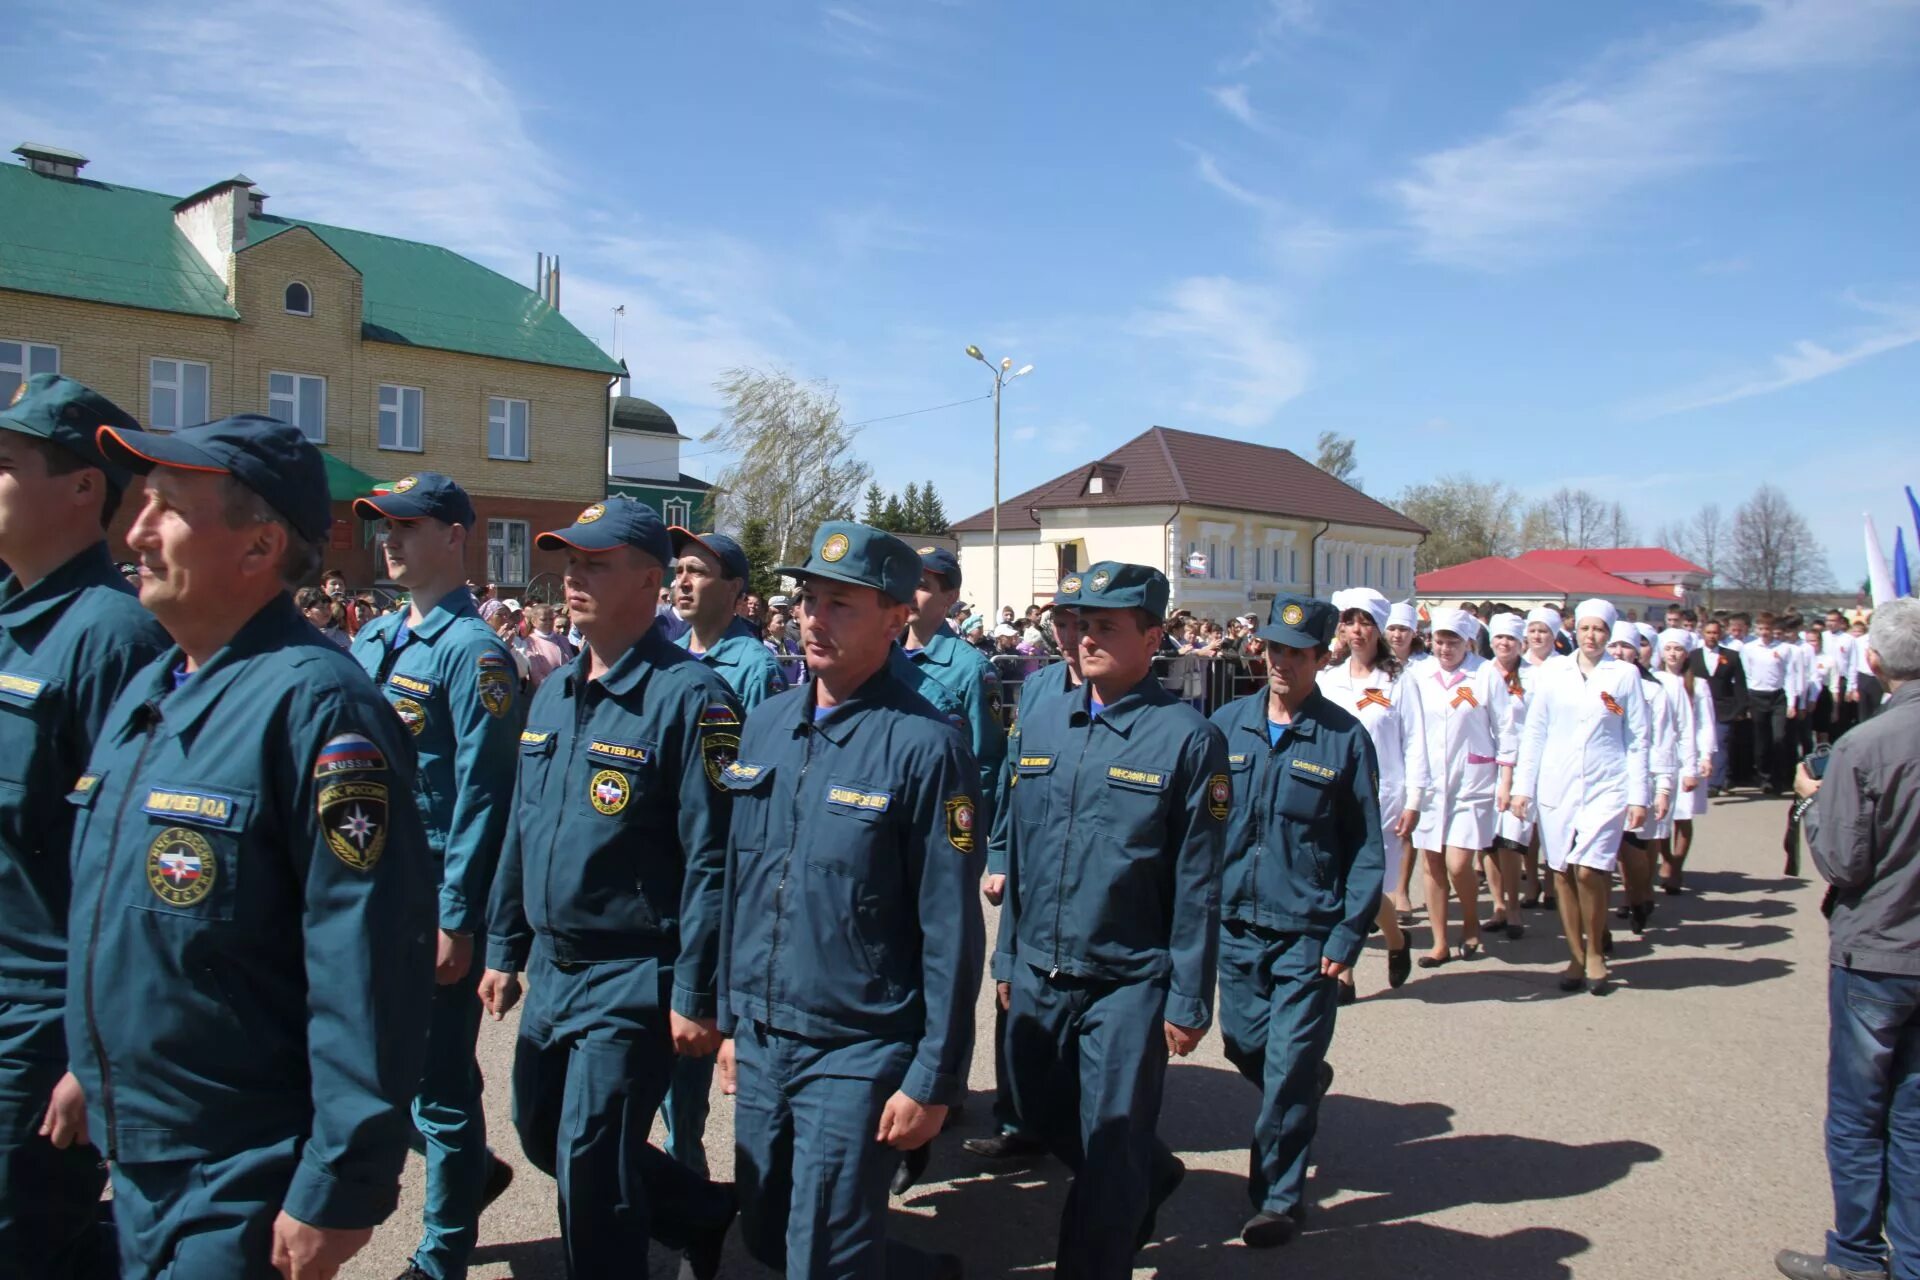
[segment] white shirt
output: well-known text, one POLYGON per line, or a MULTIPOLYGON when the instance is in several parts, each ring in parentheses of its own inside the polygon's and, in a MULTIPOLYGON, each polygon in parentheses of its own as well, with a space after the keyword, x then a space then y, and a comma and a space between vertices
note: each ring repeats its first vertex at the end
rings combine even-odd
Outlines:
POLYGON ((1755 639, 1740 649, 1748 690, 1761 692, 1780 691, 1788 687, 1789 665, 1792 661, 1791 646, 1780 640, 1765 644, 1755 639))
POLYGON ((1393 823, 1405 808, 1423 809, 1431 791, 1425 744, 1425 719, 1422 713, 1417 679, 1404 674, 1396 680, 1377 666, 1363 676, 1355 675, 1344 661, 1320 671, 1315 679, 1321 694, 1362 721, 1375 747, 1378 767, 1378 795, 1383 822, 1393 823))
POLYGON ((1637 687, 1642 681, 1637 667, 1604 655, 1588 673, 1577 662, 1541 669, 1526 720, 1512 786, 1513 795, 1529 797, 1542 806, 1585 808, 1600 822, 1630 806, 1647 806, 1651 792, 1650 753, 1652 747, 1648 700, 1637 687))
POLYGON ((1851 688, 1851 675, 1855 659, 1854 651, 1856 647, 1855 638, 1848 632, 1823 631, 1821 638, 1821 649, 1828 666, 1826 687, 1837 694, 1851 688))

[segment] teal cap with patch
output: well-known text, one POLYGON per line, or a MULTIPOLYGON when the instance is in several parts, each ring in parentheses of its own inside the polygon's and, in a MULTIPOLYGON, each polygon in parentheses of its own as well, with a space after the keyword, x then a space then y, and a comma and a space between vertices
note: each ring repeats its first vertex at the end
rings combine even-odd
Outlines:
POLYGON ((822 524, 813 537, 808 557, 803 564, 777 567, 776 573, 800 578, 815 577, 876 589, 897 603, 912 603, 922 574, 922 558, 903 540, 877 529, 850 521, 830 521, 822 524))
POLYGON ((1070 593, 1071 599, 1056 597, 1055 606, 1068 605, 1080 609, 1103 609, 1136 608, 1144 610, 1157 620, 1165 616, 1170 594, 1170 586, 1165 575, 1149 566, 1108 561, 1095 563, 1078 575, 1078 587, 1071 587, 1076 575, 1070 575, 1061 582, 1062 593, 1070 593))
POLYGON ((8 406, 0 410, 0 429, 44 440, 79 459, 83 464, 100 469, 116 489, 124 490, 132 478, 132 471, 104 454, 98 442, 98 428, 105 425, 130 434, 144 431, 139 422, 100 393, 73 379, 59 374, 40 372, 20 384, 8 406))
POLYGON ((1290 648, 1330 647, 1338 626, 1340 613, 1332 603, 1307 596, 1291 594, 1281 594, 1276 596, 1270 608, 1268 622, 1253 633, 1259 639, 1290 648))
POLYGON ((608 552, 620 546, 632 546, 654 557, 665 568, 673 559, 673 545, 666 526, 651 506, 624 495, 615 495, 584 508, 570 528, 538 534, 534 542, 540 549, 554 551, 570 548, 590 553, 608 552))

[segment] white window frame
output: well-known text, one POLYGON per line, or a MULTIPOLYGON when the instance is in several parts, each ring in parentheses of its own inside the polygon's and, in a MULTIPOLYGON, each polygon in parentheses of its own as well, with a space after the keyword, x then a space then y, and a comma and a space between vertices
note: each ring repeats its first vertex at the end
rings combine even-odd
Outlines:
POLYGON ((1288 552, 1288 584, 1294 584, 1300 581, 1298 574, 1298 550, 1290 548, 1288 552))
POLYGON ((531 402, 523 398, 489 395, 487 406, 487 457, 499 460, 529 461, 531 452, 531 402), (520 452, 511 452, 512 406, 517 404, 523 407, 523 436, 520 452), (497 452, 494 447, 494 428, 496 423, 500 425, 502 450, 497 452))
MULTIPOLYGON (((19 364, 8 363, 0 364, 0 373, 15 375, 14 387, 22 384, 36 372, 58 373, 60 369, 60 348, 54 344, 38 342, 26 339, 0 338, 0 341, 21 346, 21 355, 19 364), (52 353, 52 368, 35 369, 35 351, 52 353)), ((6 387, 0 397, 0 408, 12 399, 13 387, 6 387)))
POLYGON ((424 450, 424 392, 421 388, 398 384, 380 384, 376 390, 376 440, 378 449, 391 451, 420 452, 424 450), (405 443, 407 427, 405 409, 410 394, 415 404, 415 419, 413 424, 415 439, 412 444, 405 443), (397 443, 388 443, 386 430, 387 416, 390 412, 395 415, 397 443), (389 391, 395 393, 395 403, 390 406, 386 403, 389 391))
POLYGON ((148 425, 155 430, 170 431, 211 421, 211 368, 208 362, 168 356, 149 357, 148 425), (198 368, 203 376, 201 416, 195 417, 185 411, 186 372, 188 368, 198 368), (173 392, 175 421, 170 423, 162 421, 157 407, 158 393, 164 390, 173 392), (171 379, 163 379, 156 368, 161 365, 171 365, 171 379))
POLYGON ((685 528, 690 526, 692 505, 688 500, 683 498, 667 498, 662 501, 662 519, 669 525, 685 528))
POLYGON ((524 520, 502 519, 488 519, 486 523, 488 580, 503 586, 524 586, 530 577, 530 560, 531 538, 529 522, 524 520), (517 528, 520 564, 513 564, 514 532, 517 528))
POLYGON ((299 427, 309 440, 317 444, 326 443, 327 381, 325 376, 270 369, 268 377, 268 411, 270 416, 299 427), (320 398, 318 432, 310 424, 300 420, 299 410, 303 382, 318 383, 320 398), (273 380, 276 376, 294 379, 293 389, 290 395, 282 395, 273 391, 273 380))
POLYGON ((283 289, 283 309, 286 314, 311 318, 314 313, 313 298, 313 290, 306 282, 298 280, 290 280, 283 289), (287 304, 287 294, 296 284, 306 292, 307 306, 305 310, 298 310, 287 304))

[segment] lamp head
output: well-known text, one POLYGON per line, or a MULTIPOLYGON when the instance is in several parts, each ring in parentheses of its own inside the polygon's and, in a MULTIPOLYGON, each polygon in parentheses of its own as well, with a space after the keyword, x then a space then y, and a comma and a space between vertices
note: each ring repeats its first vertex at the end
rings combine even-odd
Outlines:
POLYGON ((975 345, 968 345, 965 349, 965 353, 972 358, 985 362, 985 358, 978 347, 975 345))

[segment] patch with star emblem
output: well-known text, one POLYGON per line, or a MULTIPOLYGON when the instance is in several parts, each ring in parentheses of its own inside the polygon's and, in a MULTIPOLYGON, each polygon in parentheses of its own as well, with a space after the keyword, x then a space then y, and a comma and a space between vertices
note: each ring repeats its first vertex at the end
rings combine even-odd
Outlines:
POLYGON ((479 673, 477 679, 478 693, 483 706, 494 719, 501 718, 511 708, 515 689, 514 665, 509 657, 496 651, 481 653, 476 661, 479 673))
POLYGON ((625 775, 616 770, 604 769, 595 773, 590 782, 589 797, 594 809, 605 815, 616 815, 626 808, 631 796, 631 784, 625 775))
POLYGON ((409 698, 399 698, 392 701, 392 705, 397 715, 410 734, 417 736, 423 731, 427 721, 427 716, 424 708, 419 702, 409 698))
POLYGON ((147 873, 150 885, 157 896, 170 906, 187 907, 195 905, 207 898, 214 888, 218 877, 218 861, 210 842, 198 832, 186 828, 173 827, 163 830, 150 846, 147 858, 147 873))
POLYGON ((1304 610, 1300 605, 1291 603, 1283 608, 1281 618, 1283 624, 1290 627, 1298 627, 1304 620, 1304 610))
POLYGON ((976 808, 971 798, 963 795, 945 800, 945 808, 947 823, 947 839, 954 848, 965 854, 973 854, 975 847, 974 829, 976 816, 976 808))
POLYGON ((357 871, 370 871, 384 854, 388 830, 388 787, 383 783, 364 781, 344 781, 322 786, 317 799, 317 813, 328 849, 345 865, 357 871))
POLYGON ((1207 787, 1207 804, 1210 815, 1217 821, 1224 821, 1229 817, 1232 792, 1228 775, 1223 772, 1210 776, 1207 787))
POLYGON ((734 733, 708 731, 703 735, 701 748, 703 764, 711 785, 717 789, 724 789, 723 777, 736 761, 740 742, 739 736, 734 733))

